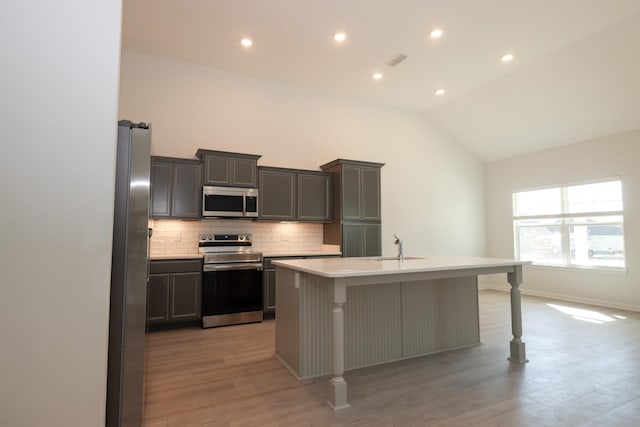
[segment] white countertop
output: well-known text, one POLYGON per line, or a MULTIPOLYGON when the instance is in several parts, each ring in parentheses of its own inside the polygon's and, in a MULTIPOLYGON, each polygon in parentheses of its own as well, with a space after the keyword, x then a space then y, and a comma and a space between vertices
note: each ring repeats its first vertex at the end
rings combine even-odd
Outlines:
POLYGON ((405 273, 413 273, 497 267, 505 267, 530 264, 530 261, 521 261, 510 259, 458 256, 426 256, 424 257, 406 257, 403 262, 391 257, 378 257, 326 258, 291 260, 273 260, 274 265, 329 278, 338 278, 372 276, 405 273))
MULTIPOLYGON (((298 257, 327 256, 340 256, 342 253, 338 250, 325 250, 320 249, 318 250, 270 250, 262 252, 264 258, 275 258, 298 257)), ((203 254, 164 254, 160 255, 151 255, 149 259, 152 260, 170 260, 199 259, 203 258, 203 254)))

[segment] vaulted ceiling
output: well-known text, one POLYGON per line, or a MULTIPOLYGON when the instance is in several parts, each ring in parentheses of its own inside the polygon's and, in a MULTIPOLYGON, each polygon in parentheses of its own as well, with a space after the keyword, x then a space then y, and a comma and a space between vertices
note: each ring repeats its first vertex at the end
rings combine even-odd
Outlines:
POLYGON ((640 0, 212 0, 123 0, 123 48, 199 64, 420 112, 484 162, 640 128, 640 0), (386 63, 400 53, 407 58, 394 67, 386 63), (332 37, 339 31, 347 32, 347 39, 339 44, 332 37), (253 45, 246 49, 239 44, 242 37, 252 37, 253 45), (429 37, 435 27, 444 30, 439 40, 429 37), (500 60, 506 52, 516 56, 509 64, 500 60), (379 81, 371 77, 376 71, 384 75, 379 81), (437 97, 434 92, 443 87, 445 94, 437 97))

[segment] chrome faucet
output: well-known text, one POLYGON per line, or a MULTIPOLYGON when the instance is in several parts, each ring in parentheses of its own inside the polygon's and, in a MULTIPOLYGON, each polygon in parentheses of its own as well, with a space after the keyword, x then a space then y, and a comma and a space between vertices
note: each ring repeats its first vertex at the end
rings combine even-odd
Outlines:
POLYGON ((394 234, 394 238, 395 238, 394 244, 398 245, 398 260, 403 261, 404 261, 403 245, 403 241, 399 239, 397 235, 394 234))

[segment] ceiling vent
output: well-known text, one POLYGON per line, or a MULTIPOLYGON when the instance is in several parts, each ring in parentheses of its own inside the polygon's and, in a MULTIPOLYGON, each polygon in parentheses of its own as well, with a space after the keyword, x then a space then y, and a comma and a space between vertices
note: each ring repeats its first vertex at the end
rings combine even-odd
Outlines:
POLYGON ((407 55, 401 54, 396 54, 396 55, 385 62, 386 65, 393 67, 397 66, 399 64, 404 61, 407 57, 407 55))

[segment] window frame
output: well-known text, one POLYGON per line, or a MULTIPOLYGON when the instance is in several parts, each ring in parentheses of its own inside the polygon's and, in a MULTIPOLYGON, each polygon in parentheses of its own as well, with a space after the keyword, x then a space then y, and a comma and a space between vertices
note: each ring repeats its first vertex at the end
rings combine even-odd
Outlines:
MULTIPOLYGON (((587 221, 578 221, 583 218, 600 217, 621 217, 620 221, 599 222, 591 225, 596 226, 620 226, 622 230, 622 246, 626 248, 624 228, 624 198, 623 183, 621 177, 611 177, 602 179, 576 183, 518 190, 512 192, 512 216, 514 255, 517 260, 522 260, 520 252, 521 245, 520 238, 520 227, 524 227, 519 222, 529 220, 557 220, 560 231, 560 249, 561 263, 550 262, 546 263, 539 260, 532 260, 532 266, 547 267, 565 269, 582 269, 612 271, 620 272, 627 270, 626 257, 626 249, 623 254, 623 266, 604 265, 577 263, 572 261, 571 248, 571 236, 570 227, 588 225, 587 221), (622 210, 608 211, 600 211, 569 213, 569 204, 568 189, 575 186, 600 184, 610 182, 620 182, 622 210), (517 194, 532 191, 545 190, 560 189, 560 204, 562 212, 558 214, 524 215, 516 215, 517 205, 517 194), (574 222, 569 220, 579 220, 574 222)), ((525 227, 550 227, 542 224, 526 226, 525 227)))

